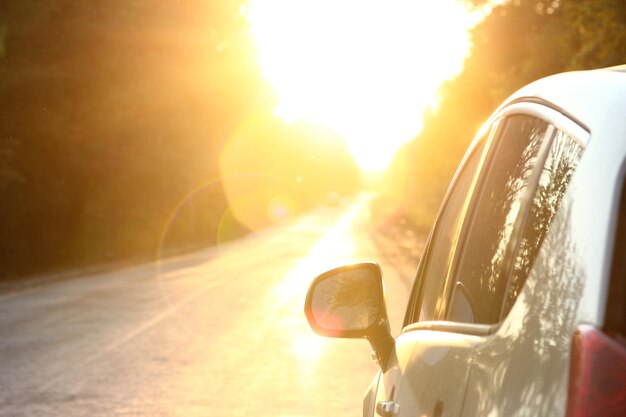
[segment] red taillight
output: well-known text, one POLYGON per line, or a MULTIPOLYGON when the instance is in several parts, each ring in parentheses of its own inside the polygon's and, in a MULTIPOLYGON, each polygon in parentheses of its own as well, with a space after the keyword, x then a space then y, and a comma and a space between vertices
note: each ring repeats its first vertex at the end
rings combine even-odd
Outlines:
POLYGON ((574 336, 571 359, 568 401, 566 416, 571 417, 626 417, 626 347, 610 338, 594 327, 587 325, 579 325, 574 336))

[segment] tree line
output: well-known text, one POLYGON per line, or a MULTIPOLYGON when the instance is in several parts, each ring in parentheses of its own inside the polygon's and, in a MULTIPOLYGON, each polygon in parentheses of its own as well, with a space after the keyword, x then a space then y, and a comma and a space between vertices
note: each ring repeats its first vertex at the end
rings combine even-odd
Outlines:
POLYGON ((253 43, 248 32, 242 1, 200 0, 143 0, 116 2, 86 2, 66 0, 25 0, 0 3, 0 254, 0 279, 97 264, 152 258, 159 247, 169 253, 219 243, 248 233, 251 228, 275 224, 289 213, 309 209, 330 191, 353 192, 359 185, 359 174, 346 146, 327 132, 286 124, 271 114, 275 99, 256 66, 253 43), (250 193, 250 210, 258 213, 254 225, 243 223, 232 209, 232 200, 245 200, 250 193), (224 150, 240 147, 224 161, 224 150), (261 124, 262 130, 247 129, 250 123, 261 124), (265 189, 261 194, 245 184, 265 189))
MULTIPOLYGON (((405 166, 404 172, 392 171, 390 176, 395 184, 402 184, 402 189, 395 191, 412 222, 422 229, 429 229, 450 180, 467 147, 480 126, 505 98, 527 83, 549 75, 565 71, 602 68, 626 63, 626 2, 619 0, 510 0, 496 6, 488 16, 471 31, 472 48, 460 75, 442 84, 439 104, 424 115, 424 126, 421 133, 397 154, 396 168, 405 166)), ((467 1, 473 7, 483 7, 487 2, 483 0, 467 1)))

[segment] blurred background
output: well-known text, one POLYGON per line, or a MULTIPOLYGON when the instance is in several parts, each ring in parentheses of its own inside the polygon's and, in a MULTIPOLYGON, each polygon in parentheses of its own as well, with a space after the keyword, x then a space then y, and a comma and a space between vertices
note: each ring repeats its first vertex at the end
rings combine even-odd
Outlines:
POLYGON ((291 0, 129 0, 121 1, 19 0, 0 2, 0 364, 0 415, 292 416, 359 415, 363 392, 378 367, 370 362, 367 342, 325 340, 312 334, 301 311, 308 283, 328 266, 360 260, 378 261, 383 268, 393 332, 397 334, 422 247, 454 170, 481 124, 510 93, 533 80, 562 71, 599 68, 626 63, 626 3, 622 0, 425 0, 421 1, 291 0))
POLYGON ((290 219, 311 208, 370 187, 381 194, 375 205, 380 223, 406 221, 427 232, 453 171, 476 130, 502 100, 525 83, 556 72, 616 65, 626 61, 626 5, 621 0, 561 0, 373 2, 285 1, 276 0, 84 2, 58 0, 3 1, 0 9, 0 275, 3 279, 78 266, 152 258, 159 246, 168 253, 214 245, 290 219))

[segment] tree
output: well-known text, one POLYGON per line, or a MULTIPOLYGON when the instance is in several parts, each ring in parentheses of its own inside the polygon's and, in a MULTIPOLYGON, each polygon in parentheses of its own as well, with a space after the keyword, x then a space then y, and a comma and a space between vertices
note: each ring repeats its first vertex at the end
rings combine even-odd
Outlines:
MULTIPOLYGON (((207 179, 218 175, 217 162, 224 136, 263 95, 239 2, 201 1, 138 1, 115 4, 44 0, 1 3, 0 11, 0 233, 5 237, 0 244, 2 275, 23 274, 87 263, 148 256, 153 253, 168 215, 191 189, 207 179)), ((226 204, 222 188, 214 186, 209 195, 212 205, 180 241, 214 242, 214 229, 226 204)))
MULTIPOLYGON (((411 188, 407 202, 413 222, 423 228, 429 228, 450 180, 468 145, 483 122, 505 98, 527 83, 552 74, 570 70, 591 69, 626 63, 626 3, 619 0, 513 0, 496 6, 488 16, 472 30, 472 50, 465 62, 463 70, 457 77, 443 84, 440 90, 441 101, 438 107, 424 115, 424 128, 414 141, 411 158, 413 168, 407 181, 411 188)), ((477 0, 467 2, 474 5, 483 5, 486 1, 477 0)))

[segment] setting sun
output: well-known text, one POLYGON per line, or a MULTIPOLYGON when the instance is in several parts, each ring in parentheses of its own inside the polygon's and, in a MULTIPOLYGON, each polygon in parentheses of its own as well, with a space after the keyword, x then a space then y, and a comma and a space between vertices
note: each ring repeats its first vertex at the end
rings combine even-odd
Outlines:
POLYGON ((275 89, 279 102, 274 111, 286 121, 305 120, 323 125, 341 135, 347 142, 359 166, 367 170, 382 170, 389 164, 397 148, 414 137, 420 130, 423 111, 437 102, 437 90, 441 83, 459 72, 470 47, 467 30, 477 22, 479 15, 470 13, 461 3, 454 0, 376 2, 301 0, 252 0, 247 15, 258 52, 258 60, 264 76, 275 89))

